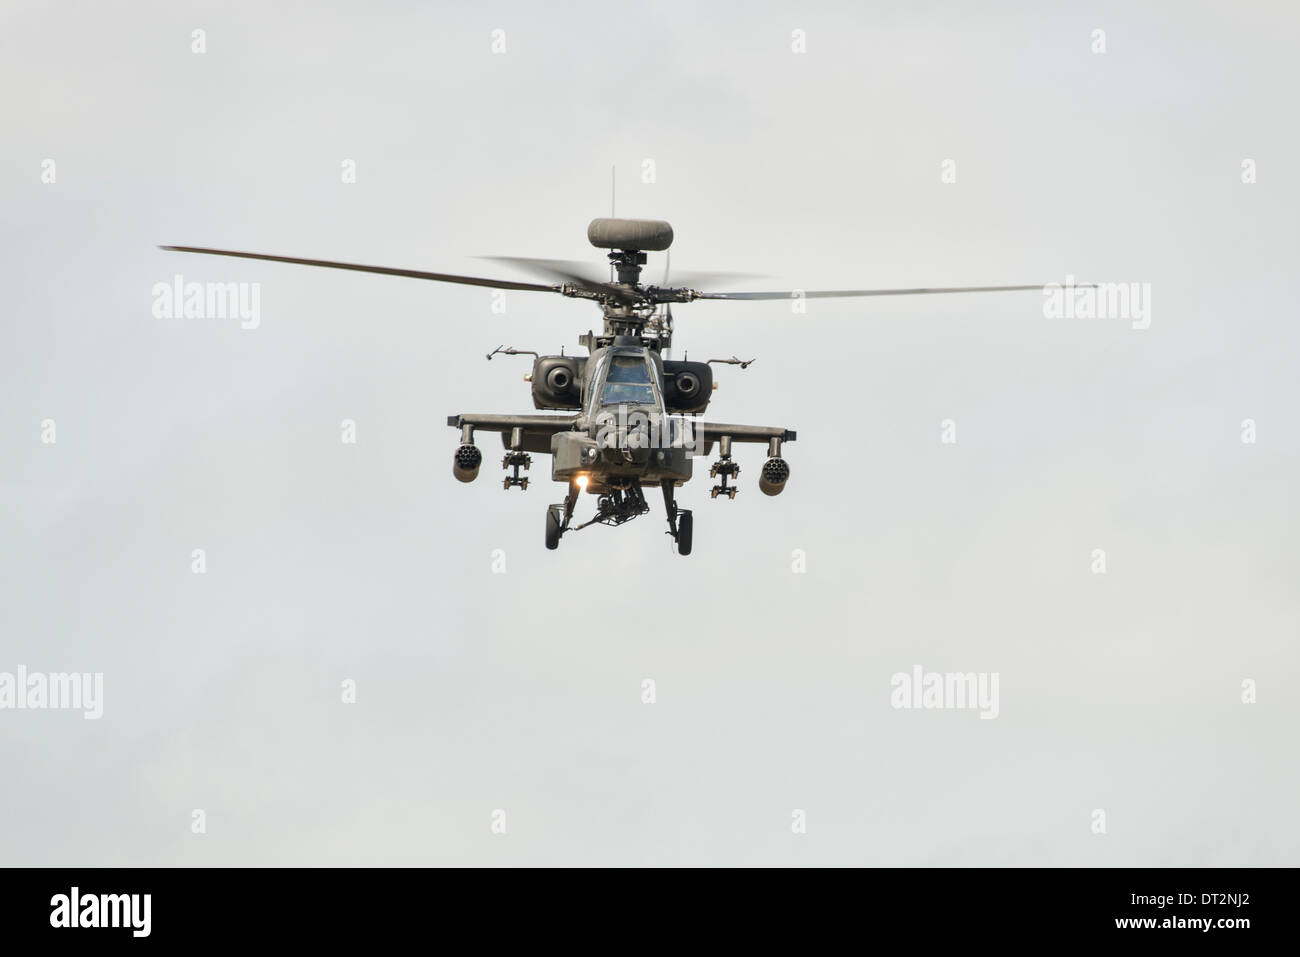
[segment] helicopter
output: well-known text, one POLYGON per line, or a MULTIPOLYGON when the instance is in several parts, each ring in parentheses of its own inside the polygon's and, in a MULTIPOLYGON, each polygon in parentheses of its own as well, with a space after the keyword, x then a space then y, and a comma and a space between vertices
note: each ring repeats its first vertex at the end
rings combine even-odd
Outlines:
POLYGON ((567 487, 564 501, 546 508, 545 548, 555 550, 565 534, 598 524, 617 527, 648 512, 645 489, 661 489, 667 522, 678 555, 692 554, 694 512, 677 506, 676 490, 692 478, 694 458, 719 452, 710 469, 712 499, 735 499, 740 468, 732 456, 735 443, 767 445, 759 475, 758 490, 771 497, 782 493, 792 472, 783 454, 784 443, 796 441, 796 432, 785 427, 714 423, 701 420, 715 389, 713 364, 750 365, 737 357, 700 362, 670 359, 673 328, 672 305, 707 300, 749 301, 1041 290, 1044 284, 992 286, 754 292, 712 292, 667 284, 668 268, 662 286, 641 283, 649 252, 667 252, 674 239, 672 225, 662 220, 606 218, 593 219, 586 230, 590 244, 607 252, 610 281, 593 279, 580 262, 512 257, 486 257, 552 280, 544 284, 191 246, 160 246, 162 250, 314 266, 511 290, 545 292, 592 301, 602 309, 603 330, 578 336, 587 356, 548 355, 502 346, 487 355, 532 355, 534 364, 529 375, 536 414, 511 415, 464 413, 448 416, 447 425, 459 431, 459 444, 453 455, 453 476, 462 483, 476 480, 483 461, 477 433, 499 433, 503 444, 503 489, 527 491, 533 454, 551 455, 551 480, 567 487), (597 497, 594 517, 574 525, 575 509, 582 493, 597 497))

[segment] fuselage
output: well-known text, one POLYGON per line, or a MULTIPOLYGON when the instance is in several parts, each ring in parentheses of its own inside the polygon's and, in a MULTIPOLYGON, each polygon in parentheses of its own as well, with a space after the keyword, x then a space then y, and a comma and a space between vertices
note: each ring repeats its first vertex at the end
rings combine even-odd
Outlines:
POLYGON ((585 363, 582 387, 582 430, 555 434, 552 440, 553 479, 566 482, 585 476, 589 491, 600 492, 606 487, 632 484, 657 485, 666 477, 678 485, 690 478, 694 431, 688 417, 666 413, 663 366, 659 352, 639 344, 616 343, 593 350, 585 363))

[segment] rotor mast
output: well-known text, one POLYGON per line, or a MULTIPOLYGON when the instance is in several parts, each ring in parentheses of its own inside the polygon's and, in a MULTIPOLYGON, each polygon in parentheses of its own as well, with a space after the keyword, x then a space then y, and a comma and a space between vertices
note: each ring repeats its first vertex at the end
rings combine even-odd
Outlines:
POLYGON ((608 218, 592 220, 588 228, 588 240, 598 248, 605 249, 617 280, 611 284, 611 294, 601 299, 605 338, 628 336, 640 338, 649 334, 657 348, 668 348, 671 343, 670 321, 657 311, 659 299, 654 290, 641 287, 641 271, 647 262, 647 251, 665 251, 672 245, 673 233, 671 225, 664 221, 608 218))

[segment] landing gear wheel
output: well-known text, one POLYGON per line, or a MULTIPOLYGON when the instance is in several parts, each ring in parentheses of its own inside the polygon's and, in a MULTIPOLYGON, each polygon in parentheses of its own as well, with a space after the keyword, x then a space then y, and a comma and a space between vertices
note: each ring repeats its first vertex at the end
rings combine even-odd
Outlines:
POLYGON ((677 548, 678 554, 685 556, 692 554, 693 516, 691 511, 683 510, 678 513, 677 542, 677 548))
POLYGON ((564 505, 550 505, 547 511, 545 544, 547 549, 552 550, 557 549, 562 531, 562 527, 564 519, 564 505))

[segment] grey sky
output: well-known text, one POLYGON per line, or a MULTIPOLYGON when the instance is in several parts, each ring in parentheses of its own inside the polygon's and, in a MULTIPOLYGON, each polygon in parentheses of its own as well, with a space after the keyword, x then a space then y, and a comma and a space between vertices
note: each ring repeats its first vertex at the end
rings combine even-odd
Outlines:
POLYGON ((0 864, 1292 864, 1298 863, 1296 727, 1297 362, 1296 11, 1287 4, 1105 4, 1051 11, 1038 4, 734 4, 572 5, 562 13, 514 2, 471 13, 453 4, 0 3, 4 331, 0 368, 4 548, 0 550, 0 669, 104 672, 104 714, 0 710, 0 864), (162 253, 156 243, 206 245, 492 275, 517 275, 476 255, 601 259, 584 238, 588 219, 609 213, 609 167, 618 167, 618 214, 671 220, 674 267, 762 272, 751 288, 964 285, 1094 279, 1152 284, 1152 322, 1044 319, 1040 294, 842 301, 694 304, 677 309, 677 355, 759 357, 746 372, 724 366, 709 418, 796 428, 790 487, 775 500, 757 493, 758 449, 743 450, 737 500, 710 502, 706 460, 681 499, 696 511, 695 554, 674 556, 660 515, 542 545, 549 482, 504 494, 486 437, 484 476, 468 487, 452 480, 449 413, 531 411, 524 359, 482 359, 497 344, 555 352, 600 321, 592 305, 513 291, 501 316, 484 289, 162 253), (890 676, 914 667, 1000 673, 1000 716, 891 709, 890 676), (152 285, 185 279, 261 282, 261 325, 152 317, 152 285), (339 441, 343 418, 357 421, 357 444, 339 441), (194 548, 207 550, 207 574, 190 573, 194 548), (489 832, 495 808, 507 811, 508 834, 489 832), (1258 681, 1258 703, 1242 704, 1242 680, 1258 681), (791 834, 792 810, 807 811, 807 834, 791 834), (190 833, 194 808, 207 811, 207 834, 190 833), (357 703, 339 702, 344 679, 357 681, 357 703), (342 160, 356 160, 357 183, 340 182, 342 160), (942 160, 956 161, 957 183, 940 183, 942 160))

